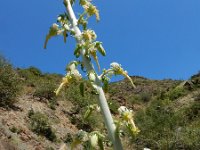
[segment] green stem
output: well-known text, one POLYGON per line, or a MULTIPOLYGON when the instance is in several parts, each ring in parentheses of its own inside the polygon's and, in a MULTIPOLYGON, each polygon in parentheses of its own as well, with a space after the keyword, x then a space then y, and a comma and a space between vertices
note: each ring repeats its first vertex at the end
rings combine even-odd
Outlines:
MULTIPOLYGON (((109 137, 111 140, 113 144, 114 150, 123 150, 122 144, 118 134, 116 134, 116 127, 113 120, 108 104, 103 90, 101 84, 101 82, 98 76, 96 74, 96 78, 94 84, 93 82, 93 87, 97 90, 98 94, 98 102, 101 109, 102 114, 107 128, 109 137)), ((70 3, 70 0, 64 0, 64 2, 66 5, 67 11, 69 15, 70 21, 71 19, 72 26, 75 32, 75 37, 79 37, 81 34, 81 32, 77 25, 77 20, 73 10, 70 3)), ((95 72, 94 68, 90 60, 87 60, 89 59, 84 56, 85 52, 84 48, 81 52, 81 54, 83 61, 84 67, 86 68, 87 72, 95 72)), ((76 38, 78 43, 83 43, 77 38, 76 38)))

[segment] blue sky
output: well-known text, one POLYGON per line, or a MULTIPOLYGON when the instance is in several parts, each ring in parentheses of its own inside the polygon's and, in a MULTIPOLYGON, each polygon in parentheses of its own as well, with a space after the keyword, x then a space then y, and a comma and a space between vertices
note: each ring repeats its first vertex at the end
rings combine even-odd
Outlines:
MULTIPOLYGON (((107 53, 106 57, 100 57, 100 63, 103 68, 108 68, 111 62, 116 61, 120 63, 128 71, 130 75, 136 75, 143 76, 154 79, 162 79, 166 78, 179 79, 187 79, 192 75, 196 73, 200 70, 200 0, 127 0, 125 1, 111 0, 104 1, 100 0, 93 0, 100 11, 101 21, 97 24, 94 18, 91 18, 89 25, 90 28, 94 29, 98 36, 98 40, 102 41, 107 53)), ((1 0, 0 11, 0 52, 7 58, 17 67, 22 67, 35 66, 45 72, 65 74, 64 70, 67 63, 74 59, 73 52, 75 44, 73 39, 69 39, 64 45, 62 37, 52 38, 49 42, 46 50, 43 49, 43 44, 47 33, 51 24, 55 22, 58 14, 63 13, 65 10, 61 0, 41 0, 29 1, 25 0, 15 1, 5 1, 1 0)))

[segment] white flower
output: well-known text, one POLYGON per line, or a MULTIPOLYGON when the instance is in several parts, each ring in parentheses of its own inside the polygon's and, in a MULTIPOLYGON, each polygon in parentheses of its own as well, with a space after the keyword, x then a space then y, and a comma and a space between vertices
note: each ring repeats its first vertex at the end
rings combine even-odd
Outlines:
POLYGON ((59 20, 59 23, 62 19, 62 17, 60 15, 57 19, 58 22, 59 20))
POLYGON ((96 106, 96 111, 98 112, 102 111, 101 110, 99 106, 96 106))
POLYGON ((97 134, 94 134, 90 136, 90 140, 91 146, 95 148, 98 144, 98 138, 97 134))
POLYGON ((120 69, 121 67, 121 65, 119 63, 115 62, 114 62, 110 64, 111 68, 113 68, 115 70, 116 69, 120 69))
POLYGON ((124 112, 129 111, 125 106, 120 106, 120 108, 118 108, 118 111, 121 116, 124 112))
POLYGON ((55 23, 52 24, 52 29, 57 30, 58 30, 59 25, 58 25, 55 23))
POLYGON ((88 76, 89 80, 93 82, 94 82, 96 78, 95 73, 91 72, 88 74, 88 76))
POLYGON ((65 24, 64 23, 64 27, 66 30, 70 30, 70 29, 69 25, 65 24))

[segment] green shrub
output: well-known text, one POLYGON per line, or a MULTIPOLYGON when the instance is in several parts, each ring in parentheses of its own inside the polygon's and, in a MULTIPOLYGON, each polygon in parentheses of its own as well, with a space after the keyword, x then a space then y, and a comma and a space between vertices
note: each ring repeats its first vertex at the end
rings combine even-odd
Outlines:
POLYGON ((120 106, 118 103, 113 101, 114 100, 109 100, 108 104, 111 112, 113 114, 118 114, 118 109, 120 106))
POLYGON ((9 62, 0 54, 0 68, 3 67, 7 66, 8 64, 9 66, 9 62))
POLYGON ((196 96, 195 94, 194 100, 196 101, 200 101, 200 92, 198 92, 196 96))
POLYGON ((41 82, 36 88, 35 93, 34 91, 34 96, 39 97, 41 99, 45 98, 46 99, 51 100, 55 99, 55 92, 54 92, 57 87, 53 82, 49 81, 42 82, 41 80, 41 82))
POLYGON ((159 100, 153 100, 146 108, 139 111, 135 114, 135 121, 141 131, 139 135, 131 142, 134 143, 134 149, 142 149, 143 147, 147 147, 151 149, 185 149, 189 150, 198 149, 200 145, 199 141, 200 139, 200 124, 199 120, 200 114, 200 106, 198 102, 195 102, 190 106, 186 108, 181 108, 175 111, 171 104, 173 103, 171 100, 167 99, 162 100, 158 99, 159 100))
POLYGON ((71 143, 73 140, 73 138, 71 134, 69 133, 67 133, 65 137, 63 139, 64 142, 67 143, 71 143))
POLYGON ((8 129, 11 131, 11 132, 19 134, 21 131, 22 133, 22 129, 18 129, 17 127, 13 126, 8 129))
POLYGON ((185 113, 187 117, 189 120, 189 121, 199 118, 200 120, 200 103, 198 102, 194 102, 190 107, 186 108, 185 113))
POLYGON ((85 108, 89 105, 96 103, 97 98, 94 91, 92 91, 92 89, 89 83, 90 82, 86 82, 84 88, 85 86, 84 91, 84 96, 81 94, 79 86, 80 86, 80 83, 72 83, 68 86, 70 87, 66 87, 64 92, 64 99, 69 100, 76 106, 81 110, 85 108))
POLYGON ((13 69, 11 65, 7 64, 4 64, 1 62, 2 63, 0 69, 0 101, 0 106, 5 107, 11 107, 17 102, 16 98, 19 93, 21 88, 20 87, 20 80, 14 69, 13 69))
POLYGON ((32 72, 31 73, 29 69, 18 69, 17 71, 20 77, 24 79, 24 85, 31 86, 31 87, 35 87, 38 83, 39 79, 37 75, 36 77, 32 72))
POLYGON ((43 135, 44 136, 51 141, 56 141, 56 136, 54 131, 52 130, 51 125, 47 116, 46 115, 39 112, 35 112, 31 111, 28 115, 30 119, 31 130, 40 135, 43 135))
POLYGON ((27 69, 27 70, 36 76, 42 76, 42 72, 37 68, 32 66, 27 69))
POLYGON ((174 100, 180 97, 185 95, 186 94, 186 90, 184 88, 180 87, 177 87, 173 89, 168 92, 168 96, 170 100, 174 100))
POLYGON ((151 93, 146 92, 142 92, 140 95, 140 100, 143 102, 147 102, 151 101, 152 95, 151 97, 151 93))

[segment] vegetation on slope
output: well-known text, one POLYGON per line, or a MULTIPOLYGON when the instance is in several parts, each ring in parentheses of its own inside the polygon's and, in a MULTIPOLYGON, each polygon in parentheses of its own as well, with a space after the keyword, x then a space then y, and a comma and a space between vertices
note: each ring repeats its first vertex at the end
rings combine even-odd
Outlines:
MULTIPOLYGON (((1 56, 0 61, 0 109, 1 113, 0 118, 1 120, 0 129, 4 130, 8 127, 12 134, 10 135, 18 137, 18 144, 24 140, 37 142, 42 137, 45 142, 41 143, 44 149, 56 149, 64 142, 68 144, 72 141, 73 132, 65 132, 64 129, 68 130, 74 126, 73 130, 82 129, 86 131, 98 130, 106 134, 101 116, 98 112, 94 112, 89 118, 83 120, 83 115, 86 111, 88 106, 92 104, 96 104, 95 93, 88 82, 84 81, 84 93, 79 91, 81 83, 74 83, 70 86, 65 88, 57 98, 53 92, 62 79, 62 75, 54 74, 42 73, 38 68, 32 67, 25 69, 15 69, 1 56), (20 127, 17 123, 20 123, 15 121, 10 124, 5 115, 8 111, 18 115, 14 118, 20 120, 24 124, 20 127), (31 138, 24 137, 25 127, 27 133, 31 138), (43 109, 36 109, 35 105, 42 108, 43 109), (63 122, 68 118, 68 123, 63 122), (14 108, 20 108, 16 110, 11 110, 14 108), (33 109, 33 113, 29 112, 33 109)), ((200 73, 192 76, 188 81, 172 80, 151 80, 141 77, 136 76, 132 77, 137 87, 136 89, 132 89, 131 85, 125 80, 119 82, 111 83, 106 94, 110 107, 112 113, 117 117, 117 110, 118 106, 123 105, 133 109, 135 113, 135 119, 137 124, 141 131, 138 136, 122 141, 127 149, 142 149, 146 147, 153 149, 175 149, 196 150, 200 148, 200 73)), ((6 138, 1 135, 0 141, 6 138)), ((31 148, 35 147, 30 142, 31 148)), ((16 144, 16 138, 14 144, 16 144)))

